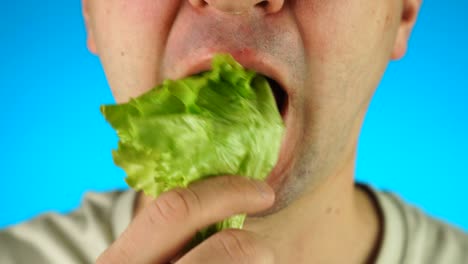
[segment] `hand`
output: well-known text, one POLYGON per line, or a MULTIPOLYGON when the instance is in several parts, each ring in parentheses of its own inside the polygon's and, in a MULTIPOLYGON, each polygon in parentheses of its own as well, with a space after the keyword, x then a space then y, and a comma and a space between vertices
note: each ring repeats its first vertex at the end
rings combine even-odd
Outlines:
MULTIPOLYGON (((164 264, 174 259, 183 250, 185 245, 190 241, 198 230, 236 214, 243 213, 252 214, 265 210, 274 203, 274 192, 266 183, 235 176, 223 176, 212 178, 195 183, 184 189, 177 189, 164 193, 138 213, 125 231, 97 260, 97 264, 125 264, 129 263, 146 264, 164 264)), ((185 254, 178 260, 176 264, 245 263, 273 263, 273 251, 254 233, 248 231, 231 229, 219 232, 185 254)))

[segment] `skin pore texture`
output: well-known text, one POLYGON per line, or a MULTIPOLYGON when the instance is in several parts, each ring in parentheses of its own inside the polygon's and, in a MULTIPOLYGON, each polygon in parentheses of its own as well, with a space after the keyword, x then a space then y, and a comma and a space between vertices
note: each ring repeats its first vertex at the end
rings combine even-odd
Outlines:
MULTIPOLYGON (((217 52, 229 52, 245 66, 277 77, 288 93, 288 112, 285 121, 287 130, 283 143, 279 161, 268 182, 275 192, 275 203, 268 210, 248 218, 244 229, 257 233, 264 244, 275 252, 275 263, 363 263, 371 261, 377 252, 381 233, 381 221, 378 210, 371 197, 354 184, 354 168, 358 138, 363 120, 372 96, 390 60, 400 58, 405 54, 408 40, 422 0, 294 0, 290 1, 170 0, 82 0, 88 35, 88 48, 100 58, 114 96, 117 102, 124 102, 145 92, 166 79, 176 79, 205 70, 210 57, 217 52)), ((136 203, 135 215, 153 200, 140 195, 136 203)))

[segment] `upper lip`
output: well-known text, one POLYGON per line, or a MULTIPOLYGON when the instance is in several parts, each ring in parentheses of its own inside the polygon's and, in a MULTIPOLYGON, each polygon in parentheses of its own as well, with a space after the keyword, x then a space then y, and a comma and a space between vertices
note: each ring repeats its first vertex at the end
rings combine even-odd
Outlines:
POLYGON ((207 52, 196 57, 185 58, 178 66, 178 71, 170 78, 178 79, 210 70, 212 59, 216 54, 223 53, 228 53, 232 55, 236 61, 240 63, 245 68, 253 71, 272 79, 277 82, 290 97, 292 92, 287 84, 287 80, 284 74, 284 67, 281 67, 281 62, 277 61, 272 57, 265 54, 260 54, 252 50, 242 49, 243 50, 223 51, 224 50, 207 52))

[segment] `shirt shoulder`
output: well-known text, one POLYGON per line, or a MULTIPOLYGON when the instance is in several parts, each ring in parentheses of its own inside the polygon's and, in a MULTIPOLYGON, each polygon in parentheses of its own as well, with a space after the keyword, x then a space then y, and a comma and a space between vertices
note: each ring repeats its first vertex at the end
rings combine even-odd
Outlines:
POLYGON ((106 193, 87 193, 78 209, 66 215, 51 213, 45 214, 29 221, 0 231, 0 263, 4 264, 17 263, 45 263, 49 264, 58 263, 93 263, 99 254, 108 247, 130 222, 133 208, 134 191, 115 191, 106 193))
POLYGON ((442 264, 451 263, 456 264, 468 263, 468 234, 459 229, 444 222, 429 216, 420 210, 406 203, 396 195, 386 192, 372 191, 380 208, 384 222, 383 240, 381 246, 380 252, 376 264, 392 264, 396 263, 407 264, 442 264))

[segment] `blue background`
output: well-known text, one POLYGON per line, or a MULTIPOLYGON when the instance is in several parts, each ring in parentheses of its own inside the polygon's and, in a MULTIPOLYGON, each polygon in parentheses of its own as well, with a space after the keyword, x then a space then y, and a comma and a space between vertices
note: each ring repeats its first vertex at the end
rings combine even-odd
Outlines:
MULTIPOLYGON (((47 0, 42 1, 16 0, 3 2, 0 11, 1 52, 0 73, 0 174, 1 180, 0 203, 0 228, 31 218, 44 211, 66 212, 78 206, 84 192, 90 190, 109 190, 125 187, 123 171, 113 165, 110 152, 118 140, 100 115, 99 105, 113 101, 98 59, 88 53, 85 43, 85 34, 79 1, 47 0)), ((375 186, 397 192, 406 200, 422 208, 429 213, 468 230, 468 80, 467 76, 468 44, 467 1, 448 0, 441 4, 436 1, 426 1, 411 40, 409 53, 402 61, 392 62, 376 94, 367 117, 360 142, 357 173, 358 179, 370 182, 375 186)))

